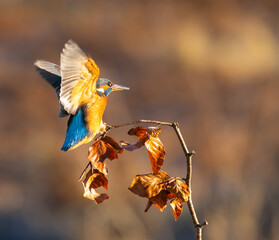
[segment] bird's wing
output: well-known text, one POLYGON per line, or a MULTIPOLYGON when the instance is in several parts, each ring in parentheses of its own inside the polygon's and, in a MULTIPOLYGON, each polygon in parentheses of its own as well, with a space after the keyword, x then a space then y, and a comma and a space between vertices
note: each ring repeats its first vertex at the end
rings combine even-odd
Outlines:
MULTIPOLYGON (((36 69, 42 77, 44 79, 54 88, 58 97, 58 99, 60 98, 61 78, 61 74, 60 67, 57 65, 53 63, 43 60, 37 60, 34 64, 36 67, 36 69)), ((68 114, 65 110, 61 103, 60 104, 60 112, 58 116, 60 117, 64 117, 68 116, 68 114)))
POLYGON ((77 111, 82 103, 89 101, 93 97, 96 92, 96 82, 98 78, 99 74, 99 68, 92 59, 87 57, 85 54, 74 41, 70 40, 66 43, 61 55, 61 75, 62 77, 60 95, 60 101, 66 111, 70 114, 74 115, 77 111))
POLYGON ((60 90, 61 78, 60 67, 57 65, 53 63, 43 60, 38 60, 33 64, 36 66, 36 70, 38 71, 42 78, 46 80, 53 88, 55 88, 57 94, 59 97, 60 90))

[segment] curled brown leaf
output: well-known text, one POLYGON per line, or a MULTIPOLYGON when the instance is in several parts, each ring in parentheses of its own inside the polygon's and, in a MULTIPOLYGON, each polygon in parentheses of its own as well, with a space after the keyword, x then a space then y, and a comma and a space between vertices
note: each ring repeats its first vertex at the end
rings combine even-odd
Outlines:
POLYGON ((144 141, 140 141, 142 140, 139 141, 134 144, 130 144, 126 142, 122 141, 120 143, 124 149, 128 150, 129 151, 133 151, 138 149, 142 147, 143 145, 144 147, 144 141))
POLYGON ((167 190, 161 190, 158 194, 150 198, 149 201, 153 204, 154 204, 162 213, 167 206, 167 202, 169 193, 167 190))
POLYGON ((122 147, 129 151, 133 151, 140 148, 145 145, 148 152, 151 164, 152 170, 155 174, 159 172, 164 162, 165 156, 165 150, 164 146, 160 140, 158 136, 161 131, 161 129, 157 127, 155 128, 147 128, 139 126, 140 127, 130 129, 128 133, 130 135, 135 135, 140 140, 134 144, 130 144, 123 141, 121 143, 122 147))
POLYGON ((104 137, 94 142, 92 146, 89 149, 88 154, 88 158, 95 167, 101 172, 106 175, 108 173, 107 170, 105 160, 107 158, 111 160, 119 158, 118 157, 118 153, 122 153, 123 152, 123 148, 113 139, 107 136, 104 137))
POLYGON ((97 205, 110 197, 105 193, 99 193, 94 190, 102 186, 106 189, 107 189, 108 183, 108 181, 104 174, 99 171, 100 170, 94 169, 92 172, 92 169, 90 169, 85 176, 85 177, 82 183, 84 188, 84 194, 83 196, 94 201, 97 205))
POLYGON ((177 198, 175 198, 171 200, 170 203, 171 206, 173 210, 175 220, 177 220, 180 216, 182 212, 183 208, 182 202, 177 198))
POLYGON ((161 131, 160 129, 159 131, 155 131, 151 134, 149 138, 145 143, 146 148, 147 148, 150 160, 153 173, 158 173, 160 170, 164 162, 165 156, 165 150, 164 146, 158 137, 158 136, 161 131))
POLYGON ((160 184, 170 178, 166 172, 162 171, 157 174, 151 174, 138 175, 134 178, 132 183, 128 190, 130 190, 134 193, 142 197, 145 197, 150 198, 160 193, 164 186, 163 184, 160 184))
POLYGON ((161 212, 166 208, 168 200, 171 200, 171 206, 173 210, 175 221, 179 218, 183 208, 182 202, 188 201, 189 194, 190 194, 188 186, 184 183, 178 178, 170 178, 168 174, 163 171, 161 171, 156 174, 148 174, 138 175, 134 178, 132 183, 129 189, 134 193, 142 197, 148 198, 148 202, 145 211, 146 211, 154 204, 161 212))
POLYGON ((128 132, 129 135, 133 135, 137 136, 137 138, 141 140, 147 138, 148 138, 148 129, 144 127, 140 126, 138 126, 138 127, 130 129, 128 132))
POLYGON ((178 178, 170 178, 168 182, 165 183, 165 189, 166 189, 176 197, 179 201, 183 202, 187 202, 189 197, 190 191, 187 185, 188 184, 186 184, 178 178))
POLYGON ((114 139, 108 136, 106 136, 101 139, 101 140, 111 145, 118 153, 122 154, 122 153, 124 150, 114 139))

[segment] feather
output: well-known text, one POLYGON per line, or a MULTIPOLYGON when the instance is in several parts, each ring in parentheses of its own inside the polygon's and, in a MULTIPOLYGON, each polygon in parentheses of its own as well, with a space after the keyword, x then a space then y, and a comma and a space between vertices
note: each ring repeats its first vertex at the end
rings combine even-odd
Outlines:
POLYGON ((76 115, 71 115, 68 122, 68 126, 66 136, 65 141, 61 149, 61 150, 66 151, 75 148, 76 145, 79 146, 81 141, 85 139, 90 135, 86 127, 86 123, 84 119, 84 113, 82 108, 80 108, 77 113, 76 115))
MULTIPOLYGON (((44 79, 55 89, 58 98, 58 100, 60 96, 61 80, 61 76, 60 67, 57 65, 53 63, 43 60, 37 60, 34 64, 36 67, 36 69, 42 77, 44 79)), ((68 116, 68 114, 65 110, 61 103, 60 104, 60 113, 57 115, 60 117, 64 117, 68 116)))
POLYGON ((42 77, 44 79, 53 87, 54 87, 58 96, 59 96, 60 90, 61 78, 60 67, 57 65, 53 63, 47 61, 41 60, 37 60, 34 64, 36 67, 36 69, 42 77))
MULTIPOLYGON (((85 54, 74 41, 70 40, 66 43, 61 55, 61 71, 62 79, 60 95, 60 100, 66 111, 71 114, 75 114, 79 107, 79 101, 80 97, 78 95, 76 102, 72 102, 73 96, 73 90, 79 82, 84 80, 82 73, 82 69, 84 69, 84 64, 88 61, 88 57, 85 54)), ((86 79, 89 80, 91 79, 86 79)))

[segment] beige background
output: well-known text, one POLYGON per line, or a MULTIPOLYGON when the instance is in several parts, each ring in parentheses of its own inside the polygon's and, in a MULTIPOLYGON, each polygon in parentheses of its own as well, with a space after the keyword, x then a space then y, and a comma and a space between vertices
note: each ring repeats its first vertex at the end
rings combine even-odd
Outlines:
MULTIPOLYGON (((55 93, 36 73, 33 63, 36 59, 44 59, 58 63, 61 51, 65 42, 70 39, 75 40, 96 62, 101 70, 101 76, 130 87, 130 92, 111 93, 103 121, 113 125, 138 119, 151 119, 165 121, 178 121, 189 148, 198 152, 194 158, 193 198, 200 220, 207 219, 210 225, 204 229, 205 239, 219 240, 242 239, 250 240, 279 239, 278 180, 279 134, 279 40, 278 1, 228 1, 46 1, 0 0, 0 235, 1 239, 157 239, 191 239, 194 233, 190 215, 185 207, 180 219, 175 223, 170 206, 162 214, 154 207, 144 214, 146 200, 134 195, 127 189, 136 174, 150 172, 150 167, 147 152, 143 149, 131 153, 125 152, 119 159, 109 163, 109 199, 99 206, 82 197, 83 190, 78 178, 87 161, 88 144, 66 154, 60 150, 64 140, 67 120, 57 118, 59 109, 55 93)), ((165 126, 160 136, 166 148, 165 170, 172 176, 185 176, 185 159, 174 132, 165 126)), ((137 141, 126 134, 129 127, 113 131, 110 135, 117 140, 137 141)))

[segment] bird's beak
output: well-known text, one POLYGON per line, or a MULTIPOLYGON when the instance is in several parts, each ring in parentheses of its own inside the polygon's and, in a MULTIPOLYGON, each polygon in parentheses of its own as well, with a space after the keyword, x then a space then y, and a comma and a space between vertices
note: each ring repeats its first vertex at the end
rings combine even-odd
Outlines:
POLYGON ((129 90, 129 88, 127 87, 115 84, 112 86, 112 90, 115 91, 125 90, 129 90))

